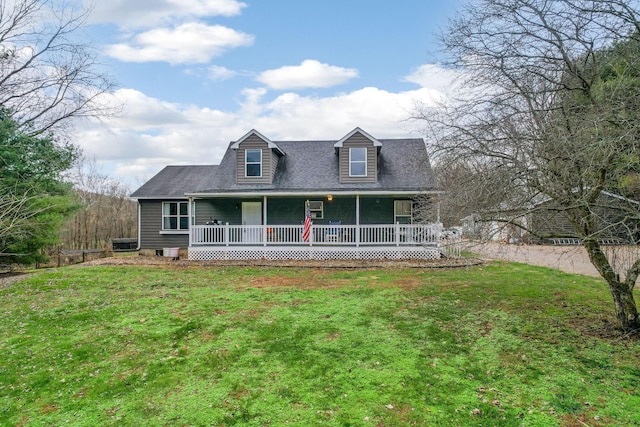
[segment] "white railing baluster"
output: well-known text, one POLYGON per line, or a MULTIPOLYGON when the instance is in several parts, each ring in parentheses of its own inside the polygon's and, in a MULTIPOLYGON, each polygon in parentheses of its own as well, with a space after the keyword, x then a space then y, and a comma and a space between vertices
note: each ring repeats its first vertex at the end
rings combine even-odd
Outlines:
POLYGON ((265 246, 274 245, 310 245, 315 244, 345 246, 374 245, 392 245, 397 246, 420 245, 439 245, 443 227, 439 224, 399 224, 345 225, 313 225, 309 243, 302 240, 303 225, 255 225, 251 226, 233 225, 227 223, 223 225, 193 225, 190 235, 190 241, 192 245, 261 245, 265 246))

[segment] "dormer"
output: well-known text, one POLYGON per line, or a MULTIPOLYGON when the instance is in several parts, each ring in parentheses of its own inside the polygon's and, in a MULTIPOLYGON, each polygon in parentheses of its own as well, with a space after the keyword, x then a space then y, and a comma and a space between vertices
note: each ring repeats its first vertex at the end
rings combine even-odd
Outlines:
POLYGON ((279 161, 285 154, 276 144, 255 130, 253 129, 237 141, 232 144, 230 148, 236 151, 236 179, 238 184, 271 184, 279 161))
POLYGON ((378 154, 382 145, 379 141, 358 127, 334 144, 334 147, 339 158, 339 177, 340 183, 377 183, 377 166, 378 154))

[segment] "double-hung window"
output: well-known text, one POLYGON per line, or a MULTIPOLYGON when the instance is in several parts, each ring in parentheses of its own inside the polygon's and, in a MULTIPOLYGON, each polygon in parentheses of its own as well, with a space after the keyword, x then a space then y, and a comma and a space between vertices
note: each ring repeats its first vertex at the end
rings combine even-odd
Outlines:
POLYGON ((411 200, 394 200, 394 222, 402 224, 412 224, 412 218, 413 204, 411 200))
POLYGON ((353 147, 349 149, 349 176, 353 177, 360 176, 367 176, 367 147, 353 147))
POLYGON ((262 177, 262 149, 246 149, 245 152, 245 177, 262 177))
POLYGON ((163 230, 188 230, 189 228, 188 202, 163 202, 162 212, 163 230))

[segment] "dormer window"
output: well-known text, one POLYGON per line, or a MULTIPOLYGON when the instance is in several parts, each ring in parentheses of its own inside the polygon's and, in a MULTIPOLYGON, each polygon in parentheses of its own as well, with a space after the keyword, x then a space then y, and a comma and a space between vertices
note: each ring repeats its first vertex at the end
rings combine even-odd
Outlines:
POLYGON ((262 177, 262 149, 247 149, 245 152, 245 177, 262 177))
POLYGON ((367 176, 367 147, 353 147, 349 149, 349 176, 354 177, 367 176))
POLYGON ((333 145, 335 151, 338 156, 338 164, 339 182, 342 184, 372 184, 377 182, 378 174, 378 161, 382 143, 360 129, 356 128, 333 145))

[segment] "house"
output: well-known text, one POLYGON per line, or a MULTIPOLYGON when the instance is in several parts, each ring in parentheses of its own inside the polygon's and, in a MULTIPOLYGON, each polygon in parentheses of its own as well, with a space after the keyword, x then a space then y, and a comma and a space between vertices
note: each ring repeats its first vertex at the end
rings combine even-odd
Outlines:
POLYGON ((139 202, 139 249, 150 251, 169 248, 187 249, 189 259, 199 260, 264 258, 273 259, 347 258, 440 258, 439 240, 440 224, 417 223, 414 213, 414 203, 419 198, 433 197, 441 193, 436 186, 423 140, 419 138, 405 139, 378 139, 357 127, 339 140, 272 141, 254 129, 229 145, 219 165, 197 166, 167 166, 130 196, 139 202), (311 219, 308 236, 303 236, 306 216, 311 219))

